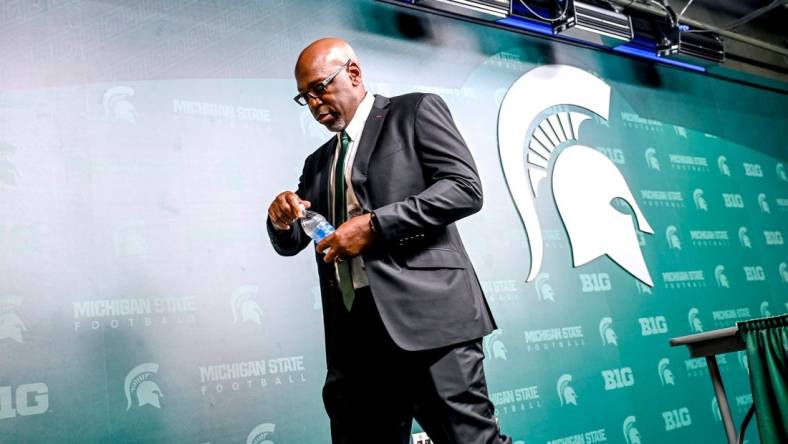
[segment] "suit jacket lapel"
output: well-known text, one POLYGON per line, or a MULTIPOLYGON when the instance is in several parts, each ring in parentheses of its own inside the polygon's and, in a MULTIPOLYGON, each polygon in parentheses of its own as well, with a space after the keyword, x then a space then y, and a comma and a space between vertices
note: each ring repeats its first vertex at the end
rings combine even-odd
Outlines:
POLYGON ((368 169, 371 156, 377 144, 377 140, 388 112, 389 98, 382 96, 376 95, 374 103, 364 127, 355 155, 352 173, 353 190, 363 208, 368 208, 369 203, 367 194, 364 185, 367 180, 368 169))
POLYGON ((318 175, 317 179, 318 189, 318 197, 320 200, 320 204, 315 211, 317 211, 329 220, 333 220, 333 213, 330 188, 331 168, 336 150, 337 139, 334 135, 331 140, 326 143, 320 157, 320 164, 318 167, 318 175))

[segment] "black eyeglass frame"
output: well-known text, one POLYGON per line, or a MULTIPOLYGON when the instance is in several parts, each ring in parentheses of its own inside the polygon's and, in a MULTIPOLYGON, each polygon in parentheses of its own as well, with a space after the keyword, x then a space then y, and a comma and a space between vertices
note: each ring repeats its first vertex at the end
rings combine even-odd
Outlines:
POLYGON ((298 105, 305 106, 309 103, 309 98, 316 99, 320 98, 321 96, 325 94, 327 87, 334 79, 338 75, 349 66, 352 60, 348 59, 345 63, 323 80, 309 88, 308 90, 295 96, 293 99, 298 105))

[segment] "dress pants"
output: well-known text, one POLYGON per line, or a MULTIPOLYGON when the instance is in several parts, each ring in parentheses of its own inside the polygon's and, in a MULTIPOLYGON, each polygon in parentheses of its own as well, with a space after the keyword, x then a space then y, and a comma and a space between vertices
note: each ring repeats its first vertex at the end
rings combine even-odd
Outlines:
POLYGON ((406 351, 398 347, 389 336, 381 320, 369 287, 357 290, 352 310, 348 313, 340 304, 332 304, 331 322, 332 334, 327 343, 328 371, 323 391, 323 400, 330 419, 332 444, 409 444, 413 418, 417 420, 434 444, 511 444, 511 439, 501 435, 494 414, 494 407, 488 396, 482 361, 484 357, 481 339, 427 351, 406 351))

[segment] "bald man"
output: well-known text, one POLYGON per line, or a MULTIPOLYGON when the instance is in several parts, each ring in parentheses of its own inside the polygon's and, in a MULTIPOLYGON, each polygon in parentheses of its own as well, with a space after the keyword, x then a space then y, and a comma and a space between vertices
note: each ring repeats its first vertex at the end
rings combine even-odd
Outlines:
POLYGON ((327 360, 327 376, 323 392, 333 444, 408 444, 414 416, 436 444, 488 444, 511 443, 510 439, 500 434, 488 394, 483 369, 482 338, 496 326, 454 222, 481 209, 482 189, 472 156, 457 129, 445 103, 436 95, 414 93, 390 98, 366 93, 360 64, 351 47, 344 40, 329 38, 315 41, 302 51, 295 66, 296 102, 308 107, 315 119, 335 134, 306 159, 297 190, 279 193, 269 207, 267 226, 272 245, 280 255, 295 255, 311 242, 297 221, 301 205, 326 216, 338 229, 315 247, 322 296, 327 360))

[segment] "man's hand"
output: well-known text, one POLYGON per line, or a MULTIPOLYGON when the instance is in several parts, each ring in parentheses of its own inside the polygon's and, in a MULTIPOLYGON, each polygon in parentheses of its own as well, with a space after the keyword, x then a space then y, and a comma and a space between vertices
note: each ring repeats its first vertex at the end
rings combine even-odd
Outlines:
POLYGON ((300 216, 300 207, 302 204, 306 210, 312 205, 307 201, 302 199, 294 193, 289 191, 285 191, 277 195, 273 202, 269 205, 268 215, 274 227, 280 230, 289 230, 291 224, 297 220, 300 216))
POLYGON ((343 224, 332 234, 325 238, 317 244, 317 251, 321 253, 328 250, 323 259, 325 262, 329 263, 338 259, 343 260, 347 260, 360 254, 368 248, 375 238, 375 234, 370 227, 371 214, 365 214, 352 218, 343 224))

